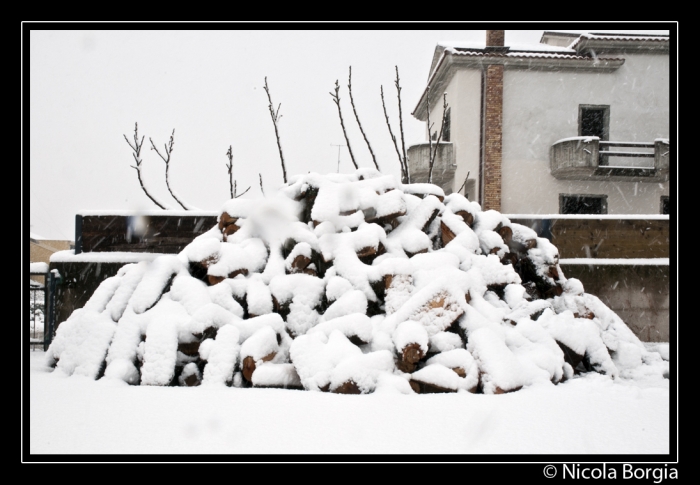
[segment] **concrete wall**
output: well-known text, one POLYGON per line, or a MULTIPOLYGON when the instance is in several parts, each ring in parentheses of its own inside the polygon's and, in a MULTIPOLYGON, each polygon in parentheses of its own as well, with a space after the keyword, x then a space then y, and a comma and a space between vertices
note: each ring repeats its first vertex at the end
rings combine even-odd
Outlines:
POLYGON ((596 264, 592 265, 580 264, 563 264, 559 266, 567 278, 578 278, 583 284, 585 292, 596 296, 620 317, 643 342, 669 342, 670 336, 670 290, 669 265, 624 265, 596 264))
MULTIPOLYGON (((58 251, 68 250, 74 242, 66 240, 34 240, 30 239, 30 262, 43 262, 48 264, 51 255, 58 251)), ((30 276, 31 279, 45 285, 44 277, 36 275, 34 276, 30 276)))
POLYGON ((610 105, 610 141, 633 141, 652 142, 657 138, 670 137, 669 90, 669 55, 624 54, 625 62, 618 70, 609 73, 576 71, 549 72, 543 71, 506 69, 504 79, 502 213, 524 213, 555 214, 559 212, 559 194, 604 194, 608 196, 608 214, 660 214, 660 196, 669 194, 669 183, 624 182, 559 180, 550 175, 549 149, 556 140, 578 135, 578 113, 580 104, 610 105))

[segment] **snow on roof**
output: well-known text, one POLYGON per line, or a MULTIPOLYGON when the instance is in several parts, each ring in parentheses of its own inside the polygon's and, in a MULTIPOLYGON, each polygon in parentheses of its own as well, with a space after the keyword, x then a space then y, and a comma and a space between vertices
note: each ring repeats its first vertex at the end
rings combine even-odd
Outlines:
POLYGON ((572 49, 587 40, 598 40, 619 42, 626 43, 652 42, 657 43, 661 43, 668 42, 671 38, 667 35, 634 34, 626 34, 622 33, 618 34, 614 33, 583 33, 568 46, 568 47, 572 49))
POLYGON ((582 38, 596 39, 617 40, 627 41, 631 39, 636 41, 641 40, 666 41, 671 38, 667 35, 643 34, 613 33, 585 33, 580 36, 582 38))
MULTIPOLYGON (((555 52, 570 53, 575 54, 574 50, 568 47, 563 47, 539 43, 509 43, 505 46, 510 47, 509 52, 517 51, 536 52, 555 52)), ((482 50, 486 47, 485 42, 451 41, 440 41, 437 45, 445 48, 463 50, 482 50)))
POLYGON ((456 48, 446 48, 445 52, 453 55, 466 56, 489 57, 522 58, 542 58, 561 59, 584 60, 596 61, 597 60, 616 59, 618 58, 607 58, 599 57, 595 58, 587 55, 579 55, 572 49, 566 49, 563 51, 550 52, 549 50, 515 51, 510 50, 506 52, 484 51, 456 48))
POLYGON ((43 262, 33 262, 35 263, 30 263, 30 273, 48 273, 49 269, 49 267, 47 263, 43 262))

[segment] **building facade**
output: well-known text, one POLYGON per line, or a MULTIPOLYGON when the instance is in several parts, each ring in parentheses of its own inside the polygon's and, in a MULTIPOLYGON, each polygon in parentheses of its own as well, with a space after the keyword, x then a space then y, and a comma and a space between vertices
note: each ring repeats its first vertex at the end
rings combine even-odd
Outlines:
MULTIPOLYGON (((645 35, 544 33, 540 44, 532 46, 506 45, 504 31, 487 31, 486 42, 481 44, 437 45, 433 59, 427 86, 412 114, 419 120, 432 123, 431 138, 437 143, 444 114, 446 121, 433 169, 433 182, 442 186, 446 193, 459 192, 480 203, 485 210, 494 209, 506 214, 668 214, 670 142, 670 90, 669 37, 645 35), (443 108, 443 93, 448 105, 447 113, 443 108)), ((408 149, 413 182, 427 182, 428 165, 427 142, 408 149)))

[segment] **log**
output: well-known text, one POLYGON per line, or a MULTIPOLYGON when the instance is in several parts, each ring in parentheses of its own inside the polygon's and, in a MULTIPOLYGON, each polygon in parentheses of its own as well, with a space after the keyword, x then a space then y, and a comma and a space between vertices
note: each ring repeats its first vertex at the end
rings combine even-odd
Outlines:
MULTIPOLYGON (((385 224, 392 224, 392 228, 397 227, 392 223, 399 217, 406 215, 406 208, 398 211, 378 217, 375 215, 368 218, 366 216, 366 222, 371 223, 375 223, 381 226, 385 224)), ((396 223, 398 224, 398 220, 396 223)))
POLYGON ((240 274, 245 276, 248 274, 248 270, 244 268, 241 268, 230 273, 226 278, 224 277, 211 275, 207 275, 207 279, 210 286, 212 286, 219 283, 225 279, 230 278, 230 279, 234 278, 240 274))
MULTIPOLYGON (((242 372, 244 379, 248 382, 252 382, 252 375, 256 368, 256 360, 252 356, 248 356, 244 358, 242 366, 242 372)), ((265 356, 260 359, 261 362, 267 362, 271 360, 275 357, 276 353, 277 352, 273 352, 265 356)))
POLYGON ((470 213, 466 211, 462 210, 455 213, 456 215, 460 216, 469 227, 472 228, 474 221, 474 216, 470 213))
POLYGON ((501 237, 506 244, 510 243, 512 239, 513 232, 511 228, 507 226, 502 226, 499 224, 500 228, 499 226, 496 231, 501 237))
POLYGON ((376 248, 370 246, 362 248, 357 252, 357 257, 364 263, 369 265, 378 256, 385 254, 386 250, 383 244, 379 242, 376 248))
POLYGON ((438 209, 435 209, 422 227, 421 229, 422 231, 427 233, 427 231, 429 227, 436 217, 438 215, 439 211, 438 209))
POLYGON ((224 228, 223 233, 225 238, 233 234, 239 230, 240 228, 237 224, 233 223, 228 225, 224 228))
POLYGON ((408 258, 410 258, 417 254, 421 254, 426 253, 428 252, 428 248, 426 248, 419 251, 413 253, 406 251, 405 252, 408 258))
POLYGON ((299 273, 304 272, 304 269, 311 264, 311 259, 307 257, 302 254, 296 256, 291 265, 291 273, 299 273))
POLYGON ((370 246, 369 247, 365 247, 361 249, 357 252, 357 255, 359 259, 365 258, 376 255, 378 251, 378 249, 370 246))
POLYGON ((513 252, 509 252, 504 255, 501 259, 501 263, 505 265, 511 264, 510 265, 514 266, 518 263, 518 258, 517 254, 513 252))
POLYGON ((433 384, 420 381, 418 380, 412 379, 408 382, 414 390, 418 389, 417 393, 425 394, 430 393, 453 393, 458 391, 455 389, 450 389, 441 387, 433 384))
POLYGON ((195 373, 188 375, 184 380, 185 385, 190 387, 195 386, 199 386, 201 383, 201 378, 195 373))
POLYGON ((515 388, 506 390, 503 389, 498 386, 496 386, 494 393, 495 394, 503 394, 508 393, 515 392, 521 389, 522 387, 523 386, 519 386, 515 388))
POLYGON ((345 382, 341 385, 331 390, 332 393, 347 394, 361 394, 361 391, 357 385, 353 380, 350 380, 345 382))
POLYGON ((207 275, 207 281, 210 287, 217 284, 224 280, 225 278, 221 276, 207 275))
POLYGON ((301 271, 302 273, 317 277, 318 277, 318 274, 316 270, 312 268, 308 267, 301 271))
POLYGON ((224 211, 219 218, 218 227, 220 231, 224 232, 224 229, 228 226, 235 223, 238 219, 231 216, 226 212, 224 211))
POLYGON ((441 238, 443 247, 444 247, 456 237, 456 236, 448 227, 442 220, 440 224, 441 232, 441 238))
POLYGON ((402 350, 397 363, 397 367, 403 372, 412 373, 415 369, 416 365, 425 355, 419 344, 415 343, 407 344, 402 350))
POLYGON ((564 355, 565 362, 569 364, 573 368, 575 373, 580 372, 576 370, 577 366, 583 361, 585 355, 581 355, 575 352, 570 348, 561 342, 557 340, 555 340, 561 349, 564 355))
POLYGON ((198 356, 198 350, 201 342, 197 340, 193 342, 187 343, 179 343, 177 350, 188 356, 194 357, 198 356))

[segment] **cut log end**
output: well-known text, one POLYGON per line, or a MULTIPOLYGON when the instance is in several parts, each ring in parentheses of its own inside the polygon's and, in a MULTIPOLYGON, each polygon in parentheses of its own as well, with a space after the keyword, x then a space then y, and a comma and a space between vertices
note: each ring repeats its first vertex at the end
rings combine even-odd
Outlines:
POLYGON ((256 368, 255 360, 250 356, 244 358, 242 366, 242 373, 245 380, 252 383, 252 376, 256 368))
POLYGON ((424 356, 424 353, 419 344, 415 343, 411 343, 404 347, 402 350, 401 360, 406 363, 415 364, 421 360, 424 356))
POLYGON ((345 382, 341 385, 331 390, 332 393, 345 394, 361 394, 362 392, 354 381, 350 380, 345 382))
POLYGON ((460 216, 464 221, 471 229, 472 225, 473 227, 474 217, 471 213, 463 210, 461 211, 456 212, 456 215, 460 216))

